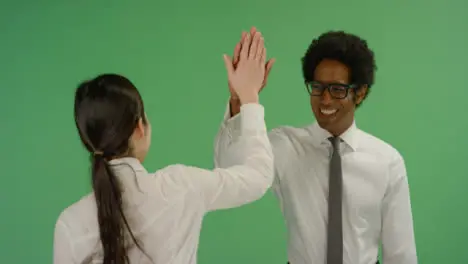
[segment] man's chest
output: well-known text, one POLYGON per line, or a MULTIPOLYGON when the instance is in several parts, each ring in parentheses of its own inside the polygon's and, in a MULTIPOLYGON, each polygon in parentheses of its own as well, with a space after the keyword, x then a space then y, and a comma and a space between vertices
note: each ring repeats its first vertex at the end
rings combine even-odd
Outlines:
MULTIPOLYGON (((281 193, 281 199, 285 213, 296 215, 303 215, 307 212, 317 217, 322 217, 326 215, 328 203, 329 157, 327 154, 316 152, 314 155, 290 156, 287 162, 277 169, 278 177, 281 179, 278 186, 281 193)), ((385 162, 365 153, 344 153, 341 158, 343 185, 343 205, 344 217, 354 220, 378 221, 380 219, 381 203, 384 196, 388 180, 388 167, 385 162)))

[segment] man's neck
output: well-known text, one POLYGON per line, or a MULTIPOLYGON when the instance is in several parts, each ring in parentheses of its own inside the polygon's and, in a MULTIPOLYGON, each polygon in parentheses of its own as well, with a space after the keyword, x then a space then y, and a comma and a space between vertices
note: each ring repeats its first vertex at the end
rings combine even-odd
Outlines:
POLYGON ((327 131, 331 134, 336 137, 341 136, 353 125, 354 121, 354 119, 351 119, 351 120, 345 123, 343 123, 335 128, 331 129, 327 129, 327 131))

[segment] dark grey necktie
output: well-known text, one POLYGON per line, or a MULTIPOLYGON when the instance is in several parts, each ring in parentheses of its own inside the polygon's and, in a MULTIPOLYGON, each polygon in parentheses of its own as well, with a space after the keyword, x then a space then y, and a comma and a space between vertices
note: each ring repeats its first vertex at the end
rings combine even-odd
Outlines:
POLYGON ((332 137, 328 139, 331 141, 333 148, 330 164, 329 187, 328 210, 328 226, 327 233, 328 237, 327 244, 327 264, 343 264, 343 245, 342 222, 342 174, 341 159, 339 149, 340 137, 332 137))

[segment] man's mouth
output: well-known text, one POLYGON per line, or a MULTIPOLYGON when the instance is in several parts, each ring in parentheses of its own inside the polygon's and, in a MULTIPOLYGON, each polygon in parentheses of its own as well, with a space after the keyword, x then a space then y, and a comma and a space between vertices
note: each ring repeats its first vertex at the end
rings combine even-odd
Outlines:
POLYGON ((336 113, 337 111, 337 109, 331 108, 320 108, 320 112, 321 114, 326 116, 330 116, 336 113))

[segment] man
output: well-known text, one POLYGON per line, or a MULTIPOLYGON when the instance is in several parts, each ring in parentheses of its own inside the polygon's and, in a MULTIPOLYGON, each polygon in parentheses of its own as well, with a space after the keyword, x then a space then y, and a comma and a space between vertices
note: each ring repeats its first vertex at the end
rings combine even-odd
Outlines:
MULTIPOLYGON (((291 264, 373 264, 377 262, 379 246, 382 246, 383 264, 417 264, 417 259, 409 191, 404 160, 397 150, 387 143, 359 129, 356 125, 354 117, 355 111, 365 101, 374 83, 375 65, 374 55, 365 41, 357 36, 343 32, 327 32, 312 41, 302 60, 302 71, 305 85, 309 93, 311 108, 316 120, 313 124, 305 127, 280 127, 268 132, 273 147, 275 159, 275 181, 273 189, 285 218, 288 231, 288 256, 291 264)), ((231 96, 225 118, 217 137, 215 149, 215 166, 226 167, 234 163, 237 158, 229 148, 241 148, 235 143, 239 132, 239 101, 231 88, 231 96)), ((237 63, 239 44, 235 48, 233 63, 237 63)), ((269 61, 267 65, 265 81, 273 63, 269 61)))

